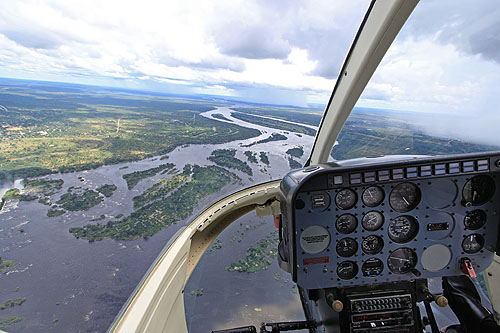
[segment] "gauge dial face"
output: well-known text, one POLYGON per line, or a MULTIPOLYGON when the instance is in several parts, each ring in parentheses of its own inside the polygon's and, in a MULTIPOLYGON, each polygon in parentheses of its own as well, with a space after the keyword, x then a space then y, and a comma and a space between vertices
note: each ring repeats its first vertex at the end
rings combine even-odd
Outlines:
POLYGON ((384 191, 378 186, 370 186, 363 192, 362 196, 362 200, 364 205, 370 207, 375 207, 381 204, 384 198, 384 191))
POLYGON ((363 228, 368 231, 375 231, 377 230, 383 225, 384 221, 384 217, 380 212, 376 211, 371 211, 369 212, 368 212, 363 216, 362 223, 363 228))
POLYGON ((466 228, 467 229, 472 230, 476 230, 480 228, 485 224, 487 217, 485 211, 478 209, 466 213, 466 215, 464 219, 464 224, 466 228))
POLYGON ((352 238, 346 237, 348 238, 344 238, 339 241, 338 242, 336 246, 336 250, 339 256, 346 257, 350 257, 354 255, 357 251, 358 249, 358 245, 356 241, 352 238))
POLYGON ((358 223, 357 219, 354 215, 350 214, 343 214, 337 219, 336 224, 336 228, 339 233, 344 234, 348 234, 353 232, 357 227, 358 223))
POLYGON ((369 254, 376 254, 380 252, 383 249, 384 243, 382 238, 378 236, 372 235, 369 236, 363 239, 362 244, 362 249, 364 253, 369 254))
POLYGON ((466 236, 462 243, 462 248, 465 252, 469 254, 473 254, 478 252, 483 248, 484 244, 484 239, 481 235, 477 234, 472 234, 467 236, 466 236))
POLYGON ((369 258, 363 263, 362 268, 362 272, 365 277, 374 277, 379 276, 382 272, 384 267, 383 263, 380 259, 376 258, 369 258))
POLYGON ((408 248, 400 248, 393 251, 390 255, 387 260, 387 264, 391 272, 398 274, 404 274, 409 272, 414 269, 417 263, 417 256, 413 250, 408 248))
POLYGON ((421 192, 417 185, 410 183, 406 182, 398 185, 392 190, 389 197, 389 201, 391 208, 395 211, 403 213, 408 212, 415 208, 419 203, 421 199, 421 192))
POLYGON ((492 197, 495 191, 495 184, 492 178, 486 175, 479 175, 471 178, 464 186, 462 193, 463 199, 466 203, 470 203, 475 206, 484 204, 489 201, 492 197))
POLYGON ((339 264, 337 268, 337 274, 340 278, 344 280, 348 280, 354 278, 357 274, 359 269, 356 263, 352 261, 344 261, 339 264))
POLYGON ((337 206, 341 209, 346 210, 351 208, 356 204, 357 200, 357 194, 351 189, 347 188, 338 192, 335 198, 335 202, 337 206))
POLYGON ((416 219, 411 216, 399 216, 391 221, 388 227, 388 233, 391 240, 397 243, 404 243, 409 241, 414 238, 418 231, 418 223, 416 219))

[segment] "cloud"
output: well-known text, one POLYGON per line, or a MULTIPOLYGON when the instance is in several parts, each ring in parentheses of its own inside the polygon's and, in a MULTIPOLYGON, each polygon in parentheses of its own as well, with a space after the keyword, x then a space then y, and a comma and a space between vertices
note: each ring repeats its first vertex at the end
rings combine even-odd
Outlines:
POLYGON ((214 38, 222 53, 229 55, 250 59, 286 59, 291 50, 289 43, 271 29, 261 26, 248 26, 232 20, 227 27, 222 28, 215 34, 214 38))

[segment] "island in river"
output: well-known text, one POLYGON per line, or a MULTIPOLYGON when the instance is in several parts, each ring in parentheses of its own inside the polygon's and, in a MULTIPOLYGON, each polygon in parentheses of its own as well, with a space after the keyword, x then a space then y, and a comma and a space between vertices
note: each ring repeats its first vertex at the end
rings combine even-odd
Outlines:
MULTIPOLYGON (((106 330, 148 268, 171 237, 210 203, 240 188, 271 179, 279 179, 292 168, 298 168, 306 162, 321 115, 317 110, 283 107, 237 105, 223 100, 188 98, 122 90, 64 84, 1 79, 0 118, 0 173, 2 180, 3 207, 0 212, 0 304, 9 305, 0 311, 0 324, 10 331, 98 332, 106 330)), ((185 301, 188 324, 192 331, 247 325, 265 321, 302 319, 302 312, 295 285, 276 265, 276 237, 272 219, 258 218, 250 213, 233 224, 220 235, 201 260, 186 287, 185 301)), ((470 143, 450 143, 444 139, 424 135, 402 122, 400 127, 379 127, 376 111, 362 110, 354 113, 334 150, 335 158, 354 157, 352 152, 365 153, 374 142, 377 152, 402 149, 407 153, 425 153, 425 147, 450 152, 456 148, 478 151, 490 148, 470 143), (373 137, 373 130, 385 129, 379 133, 380 144, 373 137)))

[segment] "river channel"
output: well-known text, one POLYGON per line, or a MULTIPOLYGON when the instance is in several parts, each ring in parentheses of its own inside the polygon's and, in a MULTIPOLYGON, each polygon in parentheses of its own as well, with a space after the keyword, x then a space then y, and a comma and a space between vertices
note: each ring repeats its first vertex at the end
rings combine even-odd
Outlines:
MULTIPOLYGON (((163 247, 181 226, 188 224, 191 219, 212 202, 244 186, 280 178, 290 170, 286 150, 302 145, 305 152, 299 162, 303 164, 309 155, 314 137, 252 124, 231 117, 232 110, 222 107, 200 115, 219 121, 226 121, 212 116, 220 113, 232 123, 262 131, 260 136, 246 140, 238 140, 223 144, 189 145, 178 147, 168 154, 168 159, 161 160, 159 156, 139 161, 105 166, 93 170, 50 175, 43 178, 64 180, 63 188, 51 198, 54 202, 71 186, 94 189, 104 184, 115 184, 117 189, 112 196, 86 211, 69 212, 57 217, 46 217, 47 207, 35 201, 23 202, 8 199, 0 213, 0 257, 16 261, 16 270, 0 275, 0 302, 23 297, 27 299, 22 305, 0 311, 0 318, 13 316, 25 318, 7 329, 11 332, 102 332, 106 330, 128 297, 163 247), (72 227, 81 226, 104 214, 108 220, 120 214, 129 215, 133 210, 132 198, 151 186, 161 175, 141 180, 130 192, 122 175, 155 167, 164 163, 174 163, 180 171, 185 164, 213 165, 207 158, 214 149, 233 148, 237 150, 236 158, 247 161, 244 151, 249 150, 256 153, 267 152, 271 166, 249 163, 253 170, 252 176, 230 169, 242 179, 242 184, 233 183, 204 199, 190 218, 166 228, 149 238, 126 241, 105 240, 93 242, 77 239, 67 231, 72 227), (245 147, 241 147, 269 137, 273 132, 285 135, 288 139, 245 147)), ((298 316, 301 311, 289 277, 277 267, 276 260, 267 270, 251 274, 225 271, 226 266, 245 255, 245 250, 257 240, 273 231, 272 222, 249 213, 220 236, 224 248, 205 256, 187 286, 185 298, 188 324, 193 332, 235 324, 256 324, 261 320, 285 320, 286 315, 298 316), (203 296, 192 296, 190 291, 204 289, 203 296), (233 241, 234 234, 243 232, 240 241, 233 241), (218 319, 221 315, 227 317, 226 321, 218 319), (249 323, 243 320, 254 320, 249 323)), ((0 194, 13 187, 22 188, 22 181, 18 180, 13 184, 1 184, 0 194)))

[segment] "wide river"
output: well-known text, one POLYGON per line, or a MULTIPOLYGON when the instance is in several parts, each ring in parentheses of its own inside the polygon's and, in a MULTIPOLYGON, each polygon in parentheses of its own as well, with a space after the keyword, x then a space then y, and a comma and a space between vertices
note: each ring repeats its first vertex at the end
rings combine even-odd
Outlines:
MULTIPOLYGON (((253 170, 253 177, 235 170, 230 170, 242 178, 243 186, 280 178, 289 171, 287 149, 302 146, 305 152, 299 162, 304 163, 310 152, 314 137, 252 124, 231 117, 232 110, 221 107, 201 115, 219 121, 213 114, 221 114, 235 124, 260 130, 260 137, 221 144, 193 145, 178 147, 168 154, 169 159, 161 160, 159 156, 135 162, 104 166, 94 170, 45 176, 49 179, 64 179, 63 189, 51 198, 53 202, 71 186, 76 186, 93 189, 104 184, 115 184, 117 188, 113 195, 91 209, 81 212, 69 212, 57 217, 46 217, 47 207, 35 201, 27 202, 8 200, 0 213, 0 257, 16 261, 17 266, 14 271, 0 275, 0 305, 7 300, 25 297, 27 301, 21 305, 0 311, 0 319, 10 315, 25 318, 7 329, 13 332, 101 332, 106 330, 119 310, 153 261, 174 233, 212 202, 240 188, 242 184, 231 184, 200 202, 192 217, 166 228, 149 238, 130 241, 103 240, 91 243, 74 237, 68 230, 72 227, 88 224, 94 218, 105 215, 104 223, 119 214, 129 215, 133 210, 132 198, 154 184, 160 175, 146 179, 129 191, 122 176, 130 172, 152 168, 164 163, 174 163, 180 171, 186 163, 203 166, 214 164, 206 159, 214 149, 236 148, 238 158, 247 161, 244 151, 267 152, 271 166, 249 163, 253 170), (245 148, 241 146, 269 137, 273 132, 287 136, 287 140, 258 144, 245 148)), ((256 241, 273 231, 271 220, 256 218, 254 214, 249 214, 226 230, 220 237, 223 249, 206 255, 194 273, 186 288, 185 298, 188 323, 193 332, 230 325, 256 324, 264 320, 300 319, 301 308, 288 275, 277 267, 276 261, 266 270, 251 274, 225 271, 226 267, 236 260, 245 256, 245 250, 256 241), (203 296, 192 296, 191 292, 203 288, 203 296)), ((1 184, 2 195, 9 188, 23 186, 19 180, 14 184, 1 184)))

